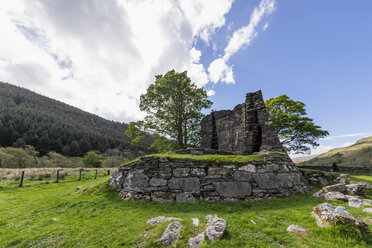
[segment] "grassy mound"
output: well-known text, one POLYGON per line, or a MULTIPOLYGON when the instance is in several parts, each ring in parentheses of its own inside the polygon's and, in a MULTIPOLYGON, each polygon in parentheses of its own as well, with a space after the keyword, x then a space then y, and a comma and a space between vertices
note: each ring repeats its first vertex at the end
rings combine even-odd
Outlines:
MULTIPOLYGON (((245 164, 254 162, 263 163, 265 162, 265 154, 249 155, 190 155, 171 153, 167 153, 163 154, 153 154, 144 157, 166 158, 174 160, 180 159, 181 160, 194 160, 198 161, 211 162, 219 164, 226 164, 230 163, 245 164)), ((134 162, 139 160, 140 158, 134 160, 121 165, 122 166, 130 166, 134 162)), ((269 152, 272 154, 280 155, 283 156, 287 154, 281 152, 269 152)))
MULTIPOLYGON (((17 188, 17 182, 11 181, 0 181, 3 186, 0 190, 0 247, 159 247, 157 240, 169 223, 164 223, 154 226, 146 225, 147 219, 162 215, 182 218, 183 227, 180 239, 175 247, 187 247, 187 239, 202 230, 202 226, 196 227, 192 226, 192 218, 198 218, 204 224, 206 215, 215 214, 225 219, 228 225, 227 233, 223 238, 212 243, 208 241, 204 247, 359 247, 372 247, 372 235, 362 236, 354 231, 349 233, 337 227, 333 228, 321 228, 316 225, 316 221, 310 214, 314 207, 325 200, 310 196, 312 194, 302 195, 281 199, 233 203, 228 202, 212 203, 203 202, 189 203, 164 203, 123 201, 107 183, 108 177, 102 177, 97 180, 91 179, 79 182, 75 181, 45 184, 41 182, 22 188, 17 188), (292 224, 298 224, 310 231, 305 234, 288 234, 285 229, 292 224), (81 190, 76 190, 76 186, 81 186, 81 190)), ((345 206, 357 219, 368 223, 372 229, 371 217, 360 209, 348 207, 345 202, 331 202, 331 204, 345 206)), ((352 180, 365 179, 372 180, 372 174, 371 175, 353 176, 352 180)))

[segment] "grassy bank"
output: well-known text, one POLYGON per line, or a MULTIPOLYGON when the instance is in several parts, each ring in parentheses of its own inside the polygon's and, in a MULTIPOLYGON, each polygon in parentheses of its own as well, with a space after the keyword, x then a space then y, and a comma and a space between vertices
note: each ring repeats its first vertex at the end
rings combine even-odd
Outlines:
MULTIPOLYGON (((207 242, 204 247, 372 247, 372 237, 361 237, 357 232, 350 232, 346 233, 336 228, 319 228, 310 214, 314 206, 325 200, 306 195, 296 196, 283 199, 267 200, 256 202, 231 203, 227 202, 215 203, 198 202, 194 203, 175 203, 131 202, 121 200, 115 192, 107 184, 108 177, 88 180, 34 185, 20 188, 10 184, 0 189, 0 247, 156 247, 160 245, 156 242, 169 222, 150 227, 146 222, 150 218, 161 215, 182 218, 183 229, 180 240, 175 247, 187 247, 187 239, 199 229, 192 226, 192 218, 199 218, 203 223, 206 215, 215 214, 225 219, 228 224, 228 230, 223 239, 212 243, 207 242), (298 236, 287 233, 286 228, 291 224, 298 224, 310 230, 307 234, 298 236), (76 190, 76 186, 81 186, 81 190, 76 190)), ((372 229, 372 217, 360 209, 348 207, 346 203, 340 202, 330 202, 333 204, 346 206, 349 211, 358 219, 367 222, 372 229)), ((354 176, 353 179, 372 180, 372 176, 354 176)))
MULTIPOLYGON (((174 159, 185 160, 193 160, 198 161, 211 162, 219 164, 238 163, 244 164, 245 163, 258 162, 262 163, 265 162, 264 158, 265 154, 251 155, 200 155, 194 156, 196 155, 190 155, 171 153, 166 153, 164 154, 154 154, 146 156, 147 157, 162 158, 174 159)), ((135 159, 135 160, 125 163, 120 166, 128 166, 132 165, 132 162, 138 161, 140 158, 135 159)), ((277 152, 276 154, 283 155, 285 154, 281 153, 277 152)))

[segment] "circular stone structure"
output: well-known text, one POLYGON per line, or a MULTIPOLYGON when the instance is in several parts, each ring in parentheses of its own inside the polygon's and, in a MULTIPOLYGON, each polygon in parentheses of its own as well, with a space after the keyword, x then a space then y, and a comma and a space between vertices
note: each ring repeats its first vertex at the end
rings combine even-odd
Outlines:
POLYGON ((261 154, 248 156, 229 156, 230 162, 225 155, 158 155, 146 156, 122 166, 113 174, 109 180, 111 186, 116 188, 122 198, 126 200, 144 200, 162 202, 176 201, 181 202, 190 202, 201 200, 213 202, 220 201, 238 201, 277 198, 308 192, 309 188, 305 179, 286 153, 270 152, 261 154))

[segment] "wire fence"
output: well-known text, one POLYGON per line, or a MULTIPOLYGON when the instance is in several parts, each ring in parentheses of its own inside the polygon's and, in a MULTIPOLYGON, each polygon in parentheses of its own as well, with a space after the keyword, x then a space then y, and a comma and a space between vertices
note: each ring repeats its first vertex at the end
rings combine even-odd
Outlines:
POLYGON ((34 168, 16 169, 0 168, 0 187, 15 186, 23 187, 37 184, 54 183, 66 182, 71 181, 80 181, 90 179, 96 179, 99 177, 109 176, 113 172, 115 171, 115 168, 34 168))

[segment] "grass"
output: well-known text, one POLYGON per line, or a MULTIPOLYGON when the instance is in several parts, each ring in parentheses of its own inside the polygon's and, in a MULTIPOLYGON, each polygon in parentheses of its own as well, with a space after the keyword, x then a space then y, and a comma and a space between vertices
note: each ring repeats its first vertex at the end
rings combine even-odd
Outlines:
MULTIPOLYGON (((354 247, 372 247, 372 235, 366 237, 354 230, 345 230, 339 227, 325 228, 319 228, 310 214, 314 206, 324 201, 309 194, 280 199, 234 203, 225 202, 215 203, 198 202, 194 203, 166 203, 122 201, 115 191, 107 185, 108 176, 95 179, 34 185, 18 188, 16 184, 6 183, 0 190, 0 247, 159 247, 157 240, 169 223, 164 223, 154 226, 146 225, 147 220, 160 215, 177 217, 182 218, 183 227, 180 239, 174 247, 187 247, 188 238, 195 235, 197 231, 201 231, 202 227, 196 228, 192 226, 192 218, 199 218, 203 224, 206 215, 215 214, 225 219, 228 225, 227 232, 223 238, 212 243, 208 241, 204 247, 354 247), (309 233, 302 235, 290 234, 285 231, 290 224, 296 224, 308 229, 309 233), (81 186, 81 190, 75 190, 77 186, 81 186)), ((359 220, 366 221, 372 229, 371 216, 359 209, 349 207, 343 202, 329 202, 336 205, 343 205, 359 220)), ((372 175, 353 175, 353 180, 372 180, 372 175)), ((319 189, 314 187, 313 192, 319 189)))
MULTIPOLYGON (((190 155, 170 153, 167 153, 163 154, 152 154, 145 157, 165 158, 177 160, 177 159, 182 160, 192 160, 210 162, 214 162, 220 164, 237 163, 244 164, 254 162, 265 162, 264 158, 265 154, 253 155, 196 155, 190 155)), ((121 166, 129 166, 134 162, 139 160, 141 158, 138 158, 134 160, 126 163, 121 166)), ((282 155, 284 153, 281 153, 277 152, 276 154, 282 155)))

